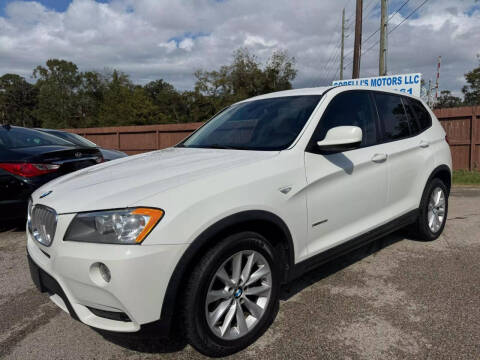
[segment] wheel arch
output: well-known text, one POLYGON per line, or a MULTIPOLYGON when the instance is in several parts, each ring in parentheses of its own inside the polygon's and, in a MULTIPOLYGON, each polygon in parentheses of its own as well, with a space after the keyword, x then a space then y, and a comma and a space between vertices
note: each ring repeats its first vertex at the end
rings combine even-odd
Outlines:
POLYGON ((232 232, 247 231, 254 231, 264 236, 271 243, 280 259, 281 263, 284 264, 282 274, 282 282, 286 282, 294 268, 294 247, 292 237, 288 227, 282 219, 276 215, 270 212, 261 210, 253 210, 236 213, 220 220, 203 231, 188 247, 177 264, 170 278, 164 297, 160 316, 160 320, 166 328, 170 329, 174 318, 179 315, 179 304, 178 297, 182 290, 181 285, 192 270, 198 259, 216 243, 216 242, 232 232))
POLYGON ((443 181, 449 193, 452 185, 452 173, 450 168, 446 165, 440 165, 435 168, 431 173, 425 185, 425 186, 434 178, 438 178, 443 181))

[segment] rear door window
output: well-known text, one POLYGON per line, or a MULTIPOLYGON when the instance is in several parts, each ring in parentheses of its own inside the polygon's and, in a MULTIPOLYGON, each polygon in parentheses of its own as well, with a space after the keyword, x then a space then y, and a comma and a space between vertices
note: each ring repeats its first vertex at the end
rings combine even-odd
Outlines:
POLYGON ((411 135, 408 119, 400 96, 392 94, 375 92, 374 96, 380 120, 383 125, 385 141, 393 141, 408 137, 411 135))

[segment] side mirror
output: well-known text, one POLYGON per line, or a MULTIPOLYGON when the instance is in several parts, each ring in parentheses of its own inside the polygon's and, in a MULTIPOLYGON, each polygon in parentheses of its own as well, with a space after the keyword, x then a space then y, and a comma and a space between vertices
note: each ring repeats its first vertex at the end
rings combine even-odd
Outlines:
POLYGON ((329 129, 323 141, 317 141, 317 145, 320 150, 336 152, 348 151, 359 147, 362 141, 362 129, 356 126, 340 126, 329 129))

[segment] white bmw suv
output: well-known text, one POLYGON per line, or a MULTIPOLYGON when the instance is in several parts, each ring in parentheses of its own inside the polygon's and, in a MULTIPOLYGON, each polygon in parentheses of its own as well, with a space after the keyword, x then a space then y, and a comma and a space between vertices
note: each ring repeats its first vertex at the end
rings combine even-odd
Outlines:
POLYGON ((284 91, 251 98, 228 107, 175 147, 116 160, 72 173, 48 183, 34 193, 29 206, 27 249, 32 278, 40 291, 49 293, 51 300, 73 317, 90 326, 116 332, 135 332, 152 322, 160 332, 168 333, 174 325, 179 325, 190 344, 203 354, 214 356, 227 355, 245 348, 265 332, 278 311, 280 286, 318 265, 398 229, 409 226, 418 238, 431 241, 440 235, 445 225, 451 181, 451 157, 444 131, 435 116, 421 100, 398 92, 380 91, 362 87, 331 87, 284 91))

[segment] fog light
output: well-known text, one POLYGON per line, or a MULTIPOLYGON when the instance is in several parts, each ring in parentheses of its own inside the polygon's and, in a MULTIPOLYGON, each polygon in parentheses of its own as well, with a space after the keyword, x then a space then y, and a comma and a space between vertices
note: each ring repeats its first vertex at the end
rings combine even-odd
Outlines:
POLYGON ((97 285, 102 287, 108 285, 108 284, 111 280, 111 274, 110 270, 104 263, 96 262, 97 263, 93 263, 90 267, 89 274, 92 281, 97 285))
POLYGON ((109 269, 105 264, 101 263, 99 263, 99 268, 100 274, 105 282, 110 282, 111 278, 111 274, 109 269))

